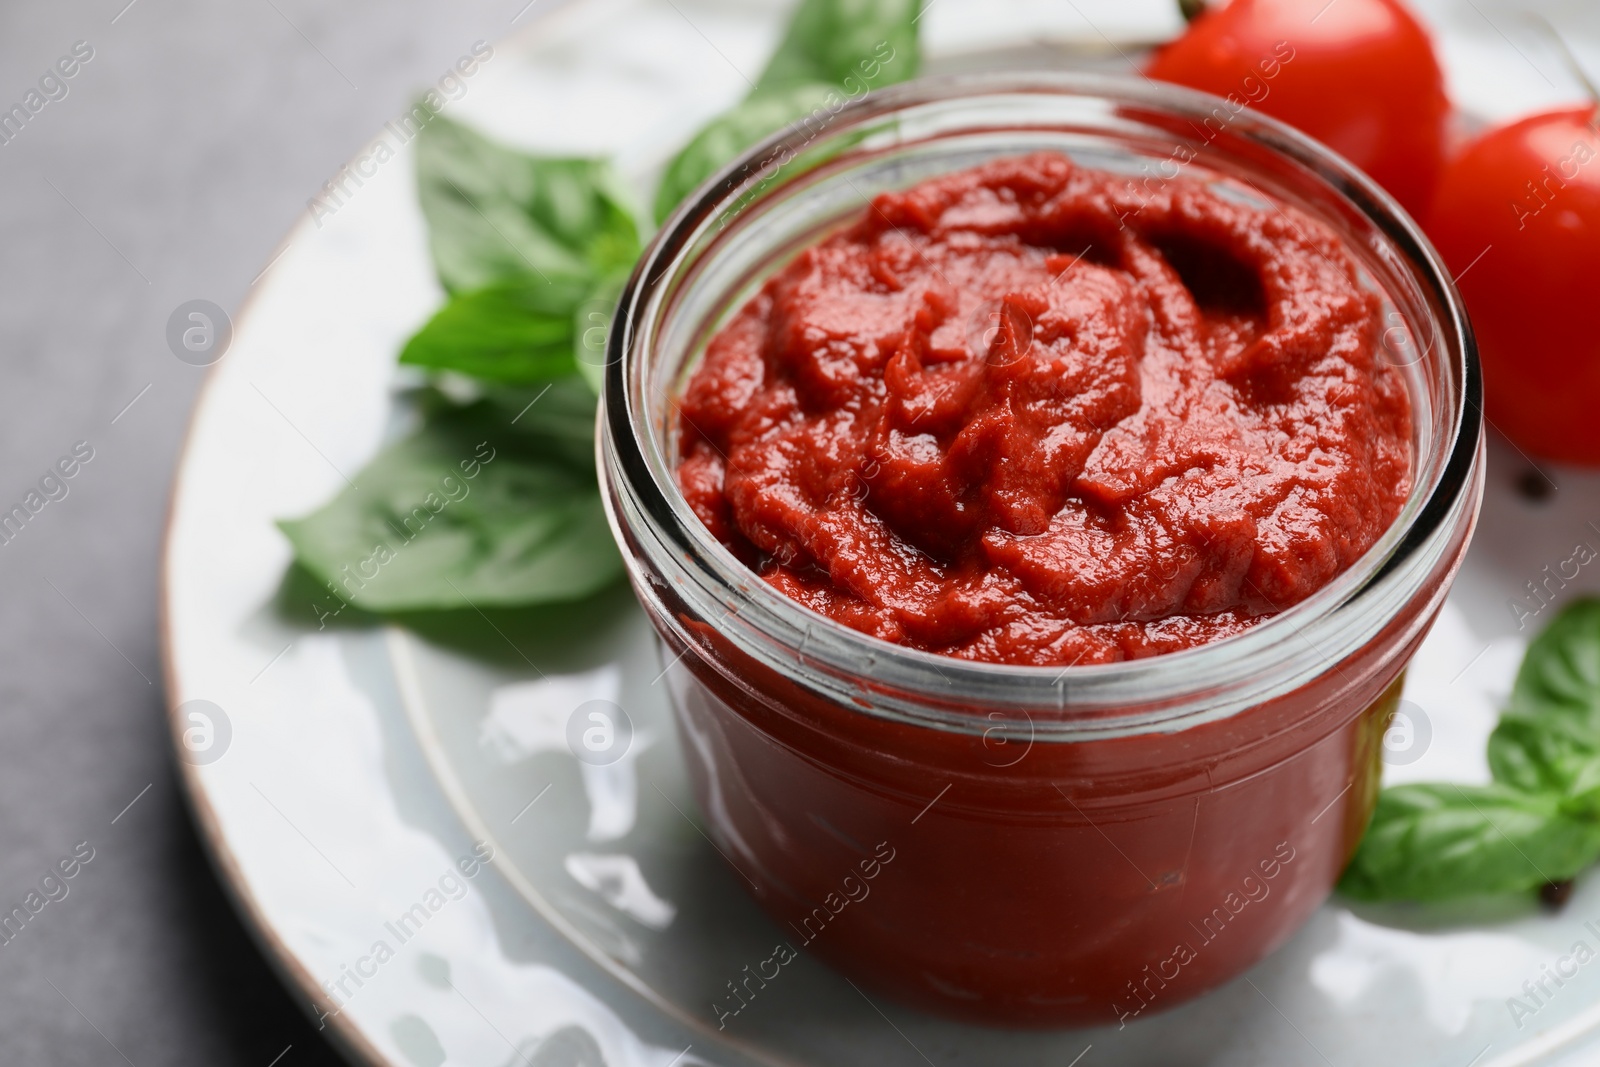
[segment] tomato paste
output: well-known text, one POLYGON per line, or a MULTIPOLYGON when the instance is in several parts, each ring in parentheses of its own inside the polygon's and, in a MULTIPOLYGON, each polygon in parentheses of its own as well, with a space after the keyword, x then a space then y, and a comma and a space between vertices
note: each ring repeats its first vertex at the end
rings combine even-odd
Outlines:
POLYGON ((1396 517, 1411 487, 1411 413, 1404 378, 1381 357, 1382 301, 1328 228, 1247 186, 1197 174, 1150 188, 1048 152, 994 162, 875 198, 861 216, 784 265, 715 335, 679 401, 680 488, 709 531, 786 595, 850 627, 892 642, 970 659, 1036 665, 1115 661, 1186 648, 1235 634, 1314 593, 1366 552, 1396 517))

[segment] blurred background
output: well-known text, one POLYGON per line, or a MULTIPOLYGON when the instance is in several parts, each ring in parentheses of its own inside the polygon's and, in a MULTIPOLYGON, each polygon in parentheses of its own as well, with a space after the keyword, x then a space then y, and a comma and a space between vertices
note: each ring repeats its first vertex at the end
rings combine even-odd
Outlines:
MULTIPOLYGON (((368 138, 477 39, 497 40, 564 0, 348 0, 335 6, 306 0, 14 0, 0 8, 0 104, 20 100, 63 55, 81 60, 75 76, 0 148, 0 338, 0 500, 16 498, 77 441, 89 442, 94 459, 0 556, 0 899, 8 908, 81 841, 94 858, 47 917, 0 947, 0 1063, 287 1066, 338 1063, 249 938, 203 855, 177 787, 164 716, 157 627, 158 555, 172 470, 203 370, 175 360, 164 338, 169 314, 195 298, 237 310, 318 187, 368 138)), ((1458 101, 1472 107, 1474 63, 1512 58, 1528 109, 1580 96, 1558 55, 1518 18, 1534 4, 1418 3, 1423 15, 1470 28, 1446 59, 1458 101)), ((1537 4, 1590 58, 1600 22, 1593 0, 1537 4)))

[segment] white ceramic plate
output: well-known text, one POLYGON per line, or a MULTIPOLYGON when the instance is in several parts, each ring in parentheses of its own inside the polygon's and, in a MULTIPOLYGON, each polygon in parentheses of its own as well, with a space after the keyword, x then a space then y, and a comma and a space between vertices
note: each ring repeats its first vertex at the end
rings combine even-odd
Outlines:
MULTIPOLYGON (((1005 1034, 947 1023, 867 996, 803 954, 720 1030, 711 1005, 785 936, 757 911, 698 828, 666 704, 656 643, 627 593, 521 626, 487 623, 446 643, 399 630, 315 624, 309 595, 280 588, 291 553, 272 521, 317 507, 404 425, 394 353, 442 299, 427 256, 408 150, 400 148, 335 211, 297 229, 239 321, 231 349, 209 378, 179 470, 166 555, 164 631, 173 726, 196 816, 225 880, 288 982, 357 1061, 388 1065, 873 1064, 1339 1064, 1474 1067, 1591 1062, 1600 1051, 1600 964, 1582 966, 1527 1016, 1508 1005, 1582 942, 1600 951, 1600 880, 1584 880, 1566 911, 1458 915, 1326 906, 1292 943, 1240 980, 1195 1003, 1119 1030, 1005 1034), (629 755, 606 767, 580 765, 565 743, 568 715, 593 698, 622 705, 635 727, 629 755)), ((611 154, 640 187, 698 124, 738 96, 773 44, 787 4, 781 0, 580 0, 498 47, 450 113, 502 139, 540 150, 611 154)), ((1600 547, 1600 480, 1549 469, 1561 492, 1541 503, 1517 495, 1527 461, 1497 445, 1480 533, 1442 618, 1411 670, 1406 694, 1431 725, 1431 747, 1390 778, 1486 777, 1481 751, 1525 641, 1507 602, 1583 542, 1600 547)), ((933 68, 1082 63, 1085 44, 1119 64, 1117 49, 1176 29, 1166 1, 934 0, 922 24, 933 68)), ((1441 6, 1447 58, 1505 67, 1522 60, 1441 6)), ((1478 76, 1459 95, 1487 116, 1543 101, 1523 70, 1496 88, 1478 76)), ((1600 588, 1592 567, 1560 593, 1600 588)))

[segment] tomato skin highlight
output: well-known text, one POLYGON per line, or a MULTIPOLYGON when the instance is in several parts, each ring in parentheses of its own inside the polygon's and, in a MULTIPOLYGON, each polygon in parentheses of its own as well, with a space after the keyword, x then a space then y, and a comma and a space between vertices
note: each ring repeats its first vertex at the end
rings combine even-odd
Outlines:
POLYGON ((1595 105, 1540 113, 1489 131, 1466 145, 1447 165, 1426 228, 1458 281, 1478 339, 1485 380, 1486 414, 1492 425, 1530 454, 1600 467, 1600 334, 1593 314, 1600 271, 1600 135, 1592 124, 1595 105))
POLYGON ((1149 77, 1184 85, 1241 102, 1293 126, 1339 152, 1381 184, 1416 218, 1425 215, 1444 161, 1450 107, 1443 76, 1426 29, 1396 0, 1234 0, 1225 7, 1208 9, 1193 22, 1185 34, 1156 53, 1145 70, 1149 77))

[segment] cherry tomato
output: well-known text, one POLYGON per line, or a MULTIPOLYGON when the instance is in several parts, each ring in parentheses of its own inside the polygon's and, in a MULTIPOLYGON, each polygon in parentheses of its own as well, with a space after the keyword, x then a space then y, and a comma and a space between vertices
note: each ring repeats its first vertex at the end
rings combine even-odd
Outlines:
POLYGON ((1490 131, 1465 146, 1444 171, 1426 228, 1458 281, 1478 339, 1485 377, 1486 417, 1527 452, 1568 461, 1600 466, 1600 333, 1594 321, 1597 281, 1600 277, 1600 135, 1594 127, 1595 105, 1535 115, 1490 131))
POLYGON ((1398 0, 1234 0, 1226 6, 1206 9, 1181 37, 1157 52, 1145 71, 1150 77, 1197 88, 1254 108, 1290 124, 1336 150, 1377 180, 1414 216, 1425 212, 1444 159, 1449 106, 1442 73, 1425 30, 1398 0))

